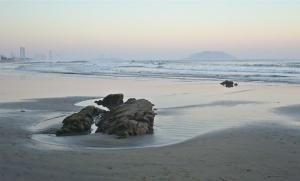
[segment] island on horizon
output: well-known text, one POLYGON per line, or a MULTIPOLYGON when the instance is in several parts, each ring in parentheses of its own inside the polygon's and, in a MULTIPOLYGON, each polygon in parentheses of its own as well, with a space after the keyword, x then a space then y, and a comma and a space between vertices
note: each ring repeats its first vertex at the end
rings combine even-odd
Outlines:
POLYGON ((187 59, 190 60, 237 60, 237 57, 234 56, 228 53, 221 51, 204 51, 196 53, 190 55, 187 59))

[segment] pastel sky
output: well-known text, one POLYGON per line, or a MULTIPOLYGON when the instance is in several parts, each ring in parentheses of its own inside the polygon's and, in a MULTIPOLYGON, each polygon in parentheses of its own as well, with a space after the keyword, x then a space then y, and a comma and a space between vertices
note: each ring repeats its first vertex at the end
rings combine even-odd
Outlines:
POLYGON ((151 58, 168 59, 179 59, 187 56, 192 53, 205 50, 219 50, 227 52, 241 58, 300 58, 300 0, 97 0, 0 0, 0 54, 10 55, 11 53, 18 54, 18 46, 26 47, 27 54, 33 56, 37 54, 46 53, 51 49, 57 56, 73 58, 119 57, 129 59, 147 59, 151 58))

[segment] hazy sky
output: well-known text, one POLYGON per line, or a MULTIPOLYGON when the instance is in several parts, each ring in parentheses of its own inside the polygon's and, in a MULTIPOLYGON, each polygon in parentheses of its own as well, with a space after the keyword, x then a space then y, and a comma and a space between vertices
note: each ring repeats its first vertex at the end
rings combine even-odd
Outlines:
POLYGON ((151 58, 159 58, 170 59, 186 57, 191 53, 206 50, 220 50, 228 52, 242 58, 300 58, 300 0, 97 0, 0 0, 0 54, 10 55, 12 51, 17 55, 19 45, 26 46, 27 53, 31 56, 42 53, 47 53, 50 48, 54 53, 64 57, 116 57, 140 59, 151 58))

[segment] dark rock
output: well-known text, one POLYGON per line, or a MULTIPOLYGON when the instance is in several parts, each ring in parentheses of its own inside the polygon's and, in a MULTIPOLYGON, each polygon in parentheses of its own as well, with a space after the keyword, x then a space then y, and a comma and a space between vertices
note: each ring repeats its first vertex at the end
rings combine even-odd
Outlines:
POLYGON ((95 117, 105 112, 105 111, 93 106, 88 106, 84 108, 80 111, 81 112, 75 113, 67 117, 63 120, 63 127, 56 131, 56 135, 59 136, 72 135, 79 134, 83 134, 90 133, 92 124, 94 123, 94 117, 95 117))
POLYGON ((110 110, 111 110, 120 105, 123 104, 123 98, 124 98, 123 94, 111 94, 103 98, 103 100, 101 100, 95 101, 96 104, 101 105, 108 108, 110 110))
POLYGON ((235 86, 238 86, 238 84, 233 82, 234 81, 230 81, 226 80, 221 83, 220 84, 228 88, 231 88, 235 86))
POLYGON ((94 101, 98 104, 109 108, 109 111, 105 111, 93 106, 89 106, 84 108, 79 112, 71 115, 67 117, 63 120, 63 125, 56 133, 57 136, 71 135, 78 134, 85 134, 90 133, 92 125, 96 122, 98 128, 95 132, 101 132, 105 134, 112 134, 116 135, 120 138, 125 138, 129 136, 137 135, 152 134, 155 114, 153 110, 153 105, 150 101, 143 99, 138 99, 132 98, 128 99, 124 104, 123 100, 123 94, 111 94, 99 101, 94 101))
POLYGON ((98 108, 94 106, 88 106, 84 108, 79 112, 79 113, 84 115, 94 117, 98 116, 98 115, 103 113, 107 111, 98 108))
POLYGON ((125 103, 120 105, 116 107, 112 110, 108 112, 104 113, 100 120, 97 124, 98 128, 96 132, 101 132, 107 134, 115 134, 121 138, 125 138, 128 136, 148 134, 153 134, 153 126, 155 114, 153 110, 153 105, 150 101, 143 99, 139 99, 129 98, 125 103))
POLYGON ((135 102, 137 100, 134 98, 130 98, 124 103, 126 104, 130 104, 135 102))

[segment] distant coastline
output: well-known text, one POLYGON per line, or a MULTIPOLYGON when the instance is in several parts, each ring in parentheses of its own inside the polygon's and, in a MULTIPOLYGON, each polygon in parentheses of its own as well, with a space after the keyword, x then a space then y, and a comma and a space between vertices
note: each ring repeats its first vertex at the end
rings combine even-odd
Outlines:
POLYGON ((19 62, 27 60, 32 60, 29 58, 25 58, 11 57, 8 58, 8 57, 1 55, 0 56, 0 63, 4 63, 15 62, 19 62))
POLYGON ((190 55, 187 59, 190 60, 237 60, 237 57, 234 56, 228 53, 221 51, 204 51, 196 53, 190 55))

